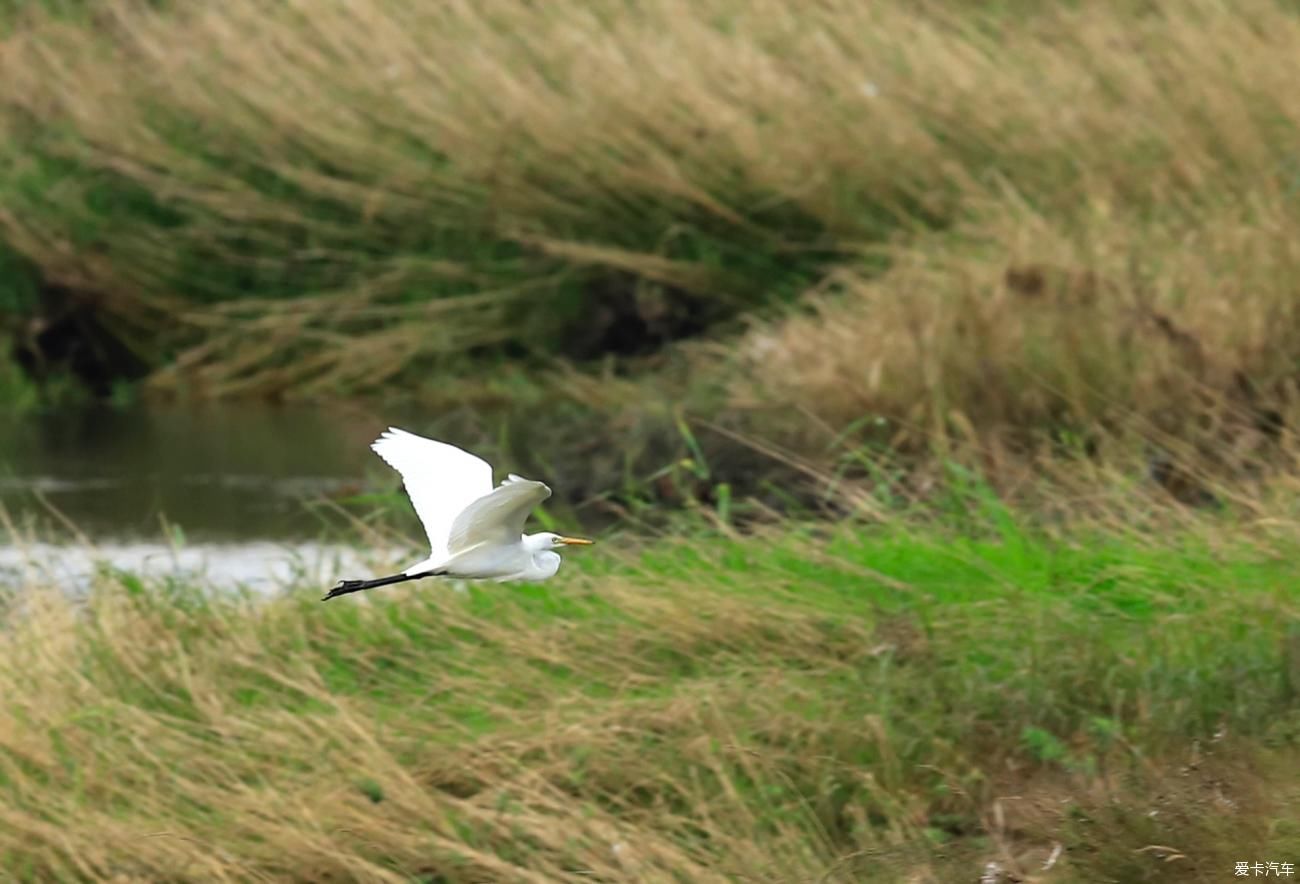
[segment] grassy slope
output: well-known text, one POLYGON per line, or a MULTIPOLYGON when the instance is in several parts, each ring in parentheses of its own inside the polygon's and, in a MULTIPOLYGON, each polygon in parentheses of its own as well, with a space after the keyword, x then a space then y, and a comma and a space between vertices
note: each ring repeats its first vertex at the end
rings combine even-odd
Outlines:
POLYGON ((977 423, 1082 421, 1166 403, 1175 415, 1201 410, 1198 392, 1240 369, 1266 389, 1287 376, 1297 351, 1289 283, 1297 269, 1294 135, 1300 126, 1295 10, 1285 2, 1196 0, 1173 9, 1119 0, 1087 4, 876 4, 738 0, 417 5, 391 0, 313 5, 243 0, 184 7, 104 0, 95 30, 37 16, 0 45, 0 233, 47 278, 94 297, 99 315, 141 348, 159 388, 211 395, 263 392, 322 396, 424 381, 451 358, 508 343, 514 352, 569 353, 611 303, 635 300, 649 325, 670 325, 685 296, 696 313, 740 311, 824 289, 834 295, 813 322, 796 323, 741 372, 737 394, 819 403, 835 430, 867 411, 929 425, 955 410, 977 423), (1062 266, 1035 308, 1000 284, 1009 263, 1062 266), (1209 365, 1162 342, 1153 309, 1199 339, 1209 365), (1100 306, 1056 305, 1087 272, 1104 280, 1100 306), (832 397, 825 378, 855 376, 832 397), (1066 328, 1076 344, 1048 347, 1066 328))
POLYGON ((931 529, 797 530, 747 540, 705 535, 572 559, 562 579, 546 587, 392 592, 321 606, 311 586, 266 604, 203 600, 188 587, 142 587, 130 576, 106 577, 81 619, 55 593, 30 587, 0 636, 0 865, 21 880, 356 880, 375 881, 716 880, 971 881, 989 860, 1044 881, 1224 880, 1236 860, 1288 860, 1300 853, 1296 782, 1300 650, 1286 632, 1300 604, 1290 550, 1184 529, 1154 540, 1099 531, 1064 542, 1022 530, 999 516, 1000 528, 951 537, 931 529), (1063 848, 1050 872, 1041 869, 1057 843, 1063 848))

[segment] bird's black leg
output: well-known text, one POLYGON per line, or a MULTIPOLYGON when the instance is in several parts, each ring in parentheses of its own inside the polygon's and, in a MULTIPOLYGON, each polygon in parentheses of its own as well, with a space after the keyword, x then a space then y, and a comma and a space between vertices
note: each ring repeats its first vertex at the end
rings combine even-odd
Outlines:
POLYGON ((426 572, 414 575, 400 574, 367 580, 341 580, 321 601, 325 601, 346 594, 431 576, 439 576, 446 573, 445 571, 436 571, 434 572, 426 572))

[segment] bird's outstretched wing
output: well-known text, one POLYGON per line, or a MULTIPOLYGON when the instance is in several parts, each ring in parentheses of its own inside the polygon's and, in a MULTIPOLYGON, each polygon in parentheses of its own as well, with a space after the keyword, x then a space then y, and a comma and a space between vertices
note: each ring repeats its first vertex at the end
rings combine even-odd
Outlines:
POLYGON ((370 446, 378 455, 401 475, 408 495, 429 539, 433 558, 440 559, 448 554, 449 540, 456 517, 476 500, 492 492, 492 468, 484 460, 455 446, 416 435, 397 428, 390 428, 370 446))
POLYGON ((474 501, 456 517, 450 531, 448 550, 453 555, 483 543, 495 545, 517 544, 522 536, 524 523, 535 506, 552 495, 551 489, 542 482, 523 479, 517 476, 511 476, 489 494, 474 501))

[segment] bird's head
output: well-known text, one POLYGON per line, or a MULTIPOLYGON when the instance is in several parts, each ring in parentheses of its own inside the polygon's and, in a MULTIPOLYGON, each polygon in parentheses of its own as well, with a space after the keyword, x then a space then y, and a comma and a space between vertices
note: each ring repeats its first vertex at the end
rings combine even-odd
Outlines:
POLYGON ((591 545, 595 542, 588 539, 564 536, 552 533, 542 533, 529 536, 528 540, 542 550, 550 550, 572 545, 591 545))

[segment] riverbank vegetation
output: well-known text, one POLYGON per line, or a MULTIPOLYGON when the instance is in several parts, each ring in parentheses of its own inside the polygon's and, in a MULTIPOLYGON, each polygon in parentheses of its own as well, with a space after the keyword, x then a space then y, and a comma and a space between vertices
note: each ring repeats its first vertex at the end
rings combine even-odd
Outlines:
POLYGON ((649 541, 624 538, 587 558, 571 557, 563 582, 539 588, 386 591, 352 604, 318 604, 319 587, 296 586, 282 599, 241 599, 105 573, 80 611, 56 587, 26 586, 0 633, 0 864, 22 880, 693 881, 1097 881, 1221 881, 1239 861, 1286 862, 1300 849, 1295 813, 1300 649, 1295 632, 1294 534, 1260 522, 1234 526, 1185 516, 1155 534, 1096 522, 1059 533, 1026 527, 990 499, 970 496, 940 525, 897 521, 877 531, 783 526, 747 538, 699 528, 649 541))

